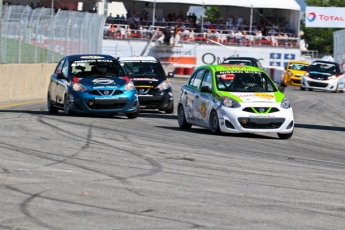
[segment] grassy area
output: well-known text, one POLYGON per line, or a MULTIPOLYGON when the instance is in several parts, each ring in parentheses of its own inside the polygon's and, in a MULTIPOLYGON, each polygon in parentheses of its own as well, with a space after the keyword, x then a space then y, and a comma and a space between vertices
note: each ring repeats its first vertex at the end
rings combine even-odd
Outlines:
POLYGON ((6 54, 1 60, 2 63, 44 63, 57 62, 61 60, 64 55, 54 52, 52 53, 50 50, 33 45, 24 41, 20 41, 15 39, 5 39, 3 44, 4 46, 3 52, 6 54), (54 60, 52 61, 50 60, 53 55, 54 60))

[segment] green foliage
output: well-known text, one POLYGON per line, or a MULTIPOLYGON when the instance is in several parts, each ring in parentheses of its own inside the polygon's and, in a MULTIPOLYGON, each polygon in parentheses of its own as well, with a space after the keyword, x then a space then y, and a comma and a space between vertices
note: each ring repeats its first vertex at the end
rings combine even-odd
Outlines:
MULTIPOLYGON (((324 53, 333 54, 333 49, 334 43, 333 36, 333 32, 334 32, 339 30, 343 28, 309 28, 305 27, 305 20, 301 20, 301 29, 304 33, 303 37, 308 45, 308 49, 311 50, 318 50, 320 54, 321 53, 324 53)), ((305 1, 308 6, 323 7, 345 7, 345 1, 343 0, 307 0, 305 1)))
POLYGON ((213 7, 214 6, 210 7, 207 7, 205 10, 205 15, 207 18, 209 20, 214 23, 217 21, 220 16, 220 13, 218 7, 213 7))

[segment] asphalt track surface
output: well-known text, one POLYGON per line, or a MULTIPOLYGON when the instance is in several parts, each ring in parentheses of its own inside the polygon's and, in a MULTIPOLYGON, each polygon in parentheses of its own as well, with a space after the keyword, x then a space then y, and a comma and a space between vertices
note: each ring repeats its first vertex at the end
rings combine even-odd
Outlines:
MULTIPOLYGON (((107 229, 170 229, 246 229, 251 230, 304 229, 344 229, 345 223, 345 94, 317 91, 301 91, 295 87, 287 87, 286 93, 292 104, 295 116, 295 132, 291 139, 281 141, 276 134, 212 135, 207 129, 193 128, 188 131, 180 130, 175 113, 171 115, 158 112, 142 112, 137 119, 131 120, 122 115, 116 117, 102 116, 66 116, 61 112, 57 115, 48 115, 45 101, 17 102, 0 104, 0 229, 57 229, 80 229, 84 230, 107 229)), ((176 106, 181 86, 187 79, 171 78, 176 106)))

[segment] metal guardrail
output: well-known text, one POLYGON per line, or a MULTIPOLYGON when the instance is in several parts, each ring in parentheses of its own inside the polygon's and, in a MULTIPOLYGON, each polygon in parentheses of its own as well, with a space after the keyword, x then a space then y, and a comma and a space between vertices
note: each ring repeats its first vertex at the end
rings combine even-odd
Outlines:
POLYGON ((29 6, 15 5, 4 5, 1 10, 0 33, 0 63, 50 63, 57 62, 65 55, 85 53, 100 53, 102 48, 103 30, 103 26, 106 20, 106 16, 93 13, 72 11, 60 10, 56 13, 49 8, 39 8, 33 9, 29 6))

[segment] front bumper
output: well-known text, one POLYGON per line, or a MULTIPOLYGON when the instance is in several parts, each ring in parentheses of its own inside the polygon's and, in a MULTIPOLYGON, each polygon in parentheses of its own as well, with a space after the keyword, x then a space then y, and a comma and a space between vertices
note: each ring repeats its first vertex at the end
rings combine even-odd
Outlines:
POLYGON ((279 103, 274 103, 260 104, 260 107, 265 108, 272 108, 270 113, 255 113, 250 111, 252 107, 258 107, 258 105, 249 103, 239 108, 233 109, 222 106, 222 107, 218 109, 219 125, 222 132, 229 133, 292 133, 294 126, 294 119, 293 112, 292 108, 286 109, 281 108, 279 103))
POLYGON ((301 84, 301 77, 297 76, 291 76, 290 79, 290 85, 293 86, 300 86, 301 84))
POLYGON ((341 83, 343 84, 339 84, 339 88, 338 85, 339 81, 338 79, 324 80, 317 80, 310 78, 304 77, 302 78, 301 87, 303 87, 309 89, 317 89, 331 91, 342 90, 344 89, 344 85, 343 80, 341 83))
POLYGON ((138 96, 140 104, 140 108, 143 109, 160 109, 158 110, 170 109, 173 105, 173 96, 171 92, 169 91, 156 91, 149 93, 151 92, 144 94, 139 94, 138 96))
POLYGON ((117 113, 121 112, 126 113, 132 113, 136 111, 139 105, 138 98, 134 92, 127 92, 121 95, 117 96, 110 96, 96 97, 86 93, 76 92, 72 94, 69 94, 69 98, 70 108, 73 112, 89 114, 90 113, 117 113))

